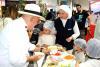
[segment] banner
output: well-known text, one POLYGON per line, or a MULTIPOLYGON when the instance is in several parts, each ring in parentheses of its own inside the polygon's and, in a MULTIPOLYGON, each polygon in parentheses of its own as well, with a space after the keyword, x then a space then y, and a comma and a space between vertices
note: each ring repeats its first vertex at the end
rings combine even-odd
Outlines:
POLYGON ((90 6, 92 11, 96 13, 96 12, 100 12, 100 1, 98 2, 92 3, 91 6, 90 6))

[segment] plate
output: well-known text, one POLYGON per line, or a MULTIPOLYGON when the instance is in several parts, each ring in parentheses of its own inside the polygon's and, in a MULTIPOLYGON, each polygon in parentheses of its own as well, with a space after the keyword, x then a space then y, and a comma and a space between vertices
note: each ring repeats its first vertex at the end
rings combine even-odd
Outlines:
POLYGON ((42 52, 35 52, 35 55, 44 55, 44 53, 42 52))

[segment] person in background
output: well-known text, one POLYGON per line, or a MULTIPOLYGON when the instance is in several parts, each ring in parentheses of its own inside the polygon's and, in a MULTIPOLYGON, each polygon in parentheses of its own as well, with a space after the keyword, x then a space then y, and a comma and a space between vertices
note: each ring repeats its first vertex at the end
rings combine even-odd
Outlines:
POLYGON ((13 4, 12 6, 8 6, 6 11, 6 15, 3 21, 4 21, 4 26, 9 23, 13 21, 11 20, 15 20, 18 16, 18 11, 17 6, 16 8, 13 4))
POLYGON ((51 29, 51 34, 56 34, 56 31, 54 27, 54 21, 56 17, 54 16, 56 15, 53 10, 54 9, 50 9, 50 13, 49 11, 46 18, 46 24, 49 23, 47 24, 51 24, 52 27, 53 25, 52 31, 51 29))
POLYGON ((60 8, 58 10, 59 14, 59 18, 57 18, 54 22, 54 26, 57 33, 56 34, 56 44, 59 44, 66 48, 67 51, 68 49, 68 52, 72 54, 73 50, 73 44, 74 46, 73 41, 73 40, 77 38, 80 34, 79 29, 77 23, 78 22, 74 22, 76 21, 72 18, 72 13, 70 12, 72 12, 70 8, 66 5, 62 5, 58 7, 60 8))
POLYGON ((87 22, 86 20, 87 25, 86 29, 87 27, 87 31, 86 38, 85 37, 86 41, 87 41, 92 38, 94 38, 94 33, 97 20, 96 22, 96 15, 92 12, 94 11, 88 11, 89 16, 87 18, 87 22))
POLYGON ((54 34, 52 34, 52 31, 54 27, 54 23, 53 22, 48 20, 48 21, 45 22, 43 26, 43 29, 42 34, 40 34, 37 45, 43 46, 48 45, 48 46, 51 45, 55 45, 55 40, 56 38, 54 34))
POLYGON ((13 23, 8 23, 5 27, 0 33, 0 53, 1 51, 0 56, 0 67, 27 67, 29 62, 34 62, 38 60, 43 56, 39 55, 35 55, 29 56, 29 55, 28 51, 32 50, 32 51, 37 49, 41 49, 39 48, 38 48, 33 44, 30 43, 29 38, 27 31, 28 31, 32 30, 34 26, 38 24, 40 20, 44 19, 40 14, 40 7, 38 5, 34 4, 26 4, 24 10, 22 11, 17 11, 21 14, 23 15, 17 19, 13 21, 11 22, 13 23))
POLYGON ((80 4, 76 4, 76 9, 77 9, 75 14, 74 12, 75 21, 76 19, 80 32, 80 34, 79 38, 81 38, 85 39, 85 35, 87 34, 87 28, 85 28, 85 25, 87 17, 89 16, 86 10, 83 10, 80 4))
POLYGON ((75 40, 74 43, 75 56, 76 60, 80 63, 85 62, 85 53, 86 45, 86 41, 83 39, 79 38, 75 40))
POLYGON ((49 11, 46 17, 46 20, 50 20, 54 21, 56 17, 55 13, 52 8, 51 10, 50 8, 50 13, 49 11))
POLYGON ((57 12, 56 15, 56 19, 59 18, 59 12, 57 12))
POLYGON ((87 61, 79 64, 79 67, 100 67, 100 40, 99 40, 95 38, 91 39, 87 42, 86 48, 86 52, 88 59, 87 61))

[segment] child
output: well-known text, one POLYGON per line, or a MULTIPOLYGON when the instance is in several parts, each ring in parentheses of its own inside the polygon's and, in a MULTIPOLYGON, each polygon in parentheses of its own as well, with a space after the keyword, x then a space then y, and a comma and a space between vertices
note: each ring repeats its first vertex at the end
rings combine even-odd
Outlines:
POLYGON ((41 35, 39 37, 37 45, 43 46, 48 45, 55 45, 55 41, 56 37, 55 36, 52 32, 54 32, 54 25, 52 21, 47 20, 44 24, 43 27, 43 31, 41 35))
POLYGON ((100 40, 99 40, 95 38, 91 39, 87 42, 86 50, 86 53, 88 58, 87 61, 80 64, 79 67, 100 67, 100 40))
POLYGON ((85 61, 85 54, 86 42, 84 39, 79 38, 75 40, 74 43, 74 47, 76 60, 80 63, 85 61))

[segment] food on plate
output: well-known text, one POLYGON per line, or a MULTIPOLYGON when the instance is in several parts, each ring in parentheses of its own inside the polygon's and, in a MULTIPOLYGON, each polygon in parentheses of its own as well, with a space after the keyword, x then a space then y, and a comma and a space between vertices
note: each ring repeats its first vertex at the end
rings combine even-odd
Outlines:
POLYGON ((62 53, 58 53, 58 52, 53 55, 58 56, 62 55, 60 54, 62 53))
POLYGON ((57 46, 49 46, 48 49, 51 50, 57 50, 57 46))
POLYGON ((74 56, 72 55, 68 55, 64 57, 64 59, 69 60, 75 59, 74 58, 74 56))

